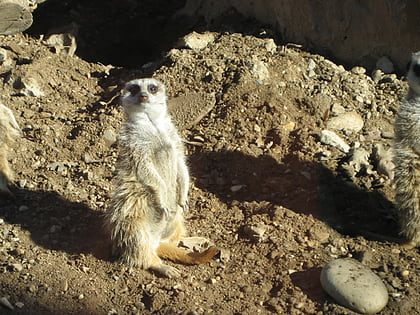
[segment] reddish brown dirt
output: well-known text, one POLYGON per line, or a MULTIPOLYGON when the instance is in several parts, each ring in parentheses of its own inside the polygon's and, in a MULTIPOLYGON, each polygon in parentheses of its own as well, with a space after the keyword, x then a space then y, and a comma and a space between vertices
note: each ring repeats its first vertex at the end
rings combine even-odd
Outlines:
MULTIPOLYGON (((338 257, 355 257, 371 268, 383 279, 390 293, 390 302, 380 314, 414 314, 420 312, 418 286, 419 250, 407 250, 385 238, 398 236, 392 184, 388 177, 378 173, 373 159, 369 160, 374 170, 351 177, 343 170, 349 157, 339 150, 320 143, 319 135, 332 115, 332 105, 337 104, 364 117, 364 128, 358 133, 336 132, 349 144, 358 142, 370 152, 376 143, 390 147, 395 114, 407 84, 396 78, 375 83, 369 76, 347 71, 324 58, 290 46, 279 46, 271 52, 266 49, 271 42, 256 34, 216 33, 216 39, 203 50, 174 49, 162 60, 147 68, 132 70, 85 61, 78 57, 56 54, 37 38, 22 34, 0 37, 1 46, 6 49, 12 61, 10 67, 1 67, 1 102, 12 109, 24 133, 9 156, 16 175, 12 190, 17 199, 0 201, 0 297, 6 297, 15 308, 15 313, 30 314, 299 314, 354 314, 337 304, 323 292, 319 280, 320 270, 328 261, 338 257), (197 266, 177 266, 183 272, 180 279, 166 279, 144 270, 130 269, 110 259, 108 237, 102 227, 101 217, 113 188, 112 178, 118 150, 109 138, 118 133, 123 116, 115 95, 123 82, 130 78, 147 75, 155 69, 152 74, 166 83, 171 105, 180 101, 198 93, 215 96, 202 101, 202 105, 213 109, 198 122, 177 120, 187 144, 192 181, 187 226, 191 234, 209 237, 222 251, 220 257, 208 264, 197 266), (35 79, 44 96, 22 96, 14 83, 18 77, 35 79), (265 231, 261 237, 250 236, 249 226, 256 226, 265 231), (265 78, 256 65, 262 63, 269 70, 265 78), (314 75, 309 75, 308 65, 315 62, 314 75), (355 96, 362 96, 365 101, 358 102, 355 96)), ((1 306, 0 313, 13 313, 1 306)))

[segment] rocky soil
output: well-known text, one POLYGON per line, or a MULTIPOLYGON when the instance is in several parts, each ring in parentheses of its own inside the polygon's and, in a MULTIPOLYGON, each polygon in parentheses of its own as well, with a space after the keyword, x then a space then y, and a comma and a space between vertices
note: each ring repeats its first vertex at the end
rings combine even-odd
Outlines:
POLYGON ((404 78, 355 66, 346 69, 322 56, 309 53, 297 45, 276 43, 266 31, 251 33, 218 32, 207 33, 203 41, 187 40, 167 51, 164 58, 131 69, 86 61, 64 49, 59 49, 40 37, 21 34, 0 37, 1 53, 5 57, 0 66, 0 100, 14 112, 23 134, 16 142, 9 159, 15 172, 13 191, 15 199, 0 199, 0 313, 41 314, 336 314, 355 314, 336 303, 322 291, 319 278, 321 269, 329 260, 341 257, 354 257, 373 270, 384 282, 389 292, 389 303, 379 314, 414 314, 420 312, 419 274, 420 256, 417 249, 409 250, 399 247, 397 216, 393 201, 391 148, 395 115, 407 87, 404 78), (108 238, 102 226, 101 218, 113 187, 112 177, 118 152, 117 136, 123 117, 117 94, 127 79, 154 75, 167 85, 171 110, 186 142, 192 179, 187 227, 191 234, 209 237, 221 250, 220 255, 209 264, 197 266, 176 266, 183 272, 180 279, 164 279, 148 271, 127 268, 110 258, 108 238))

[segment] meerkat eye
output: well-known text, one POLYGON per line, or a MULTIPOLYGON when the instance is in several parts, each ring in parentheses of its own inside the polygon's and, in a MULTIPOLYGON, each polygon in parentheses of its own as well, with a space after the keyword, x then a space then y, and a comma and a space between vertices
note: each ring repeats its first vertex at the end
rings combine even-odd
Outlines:
POLYGON ((156 94, 158 90, 158 87, 156 85, 152 84, 151 83, 148 87, 149 92, 153 94, 156 94))
POLYGON ((139 85, 134 84, 132 85, 131 85, 127 87, 127 91, 132 95, 135 95, 140 92, 140 88, 139 85))
POLYGON ((413 66, 413 70, 416 76, 419 77, 420 77, 420 64, 416 64, 413 66))

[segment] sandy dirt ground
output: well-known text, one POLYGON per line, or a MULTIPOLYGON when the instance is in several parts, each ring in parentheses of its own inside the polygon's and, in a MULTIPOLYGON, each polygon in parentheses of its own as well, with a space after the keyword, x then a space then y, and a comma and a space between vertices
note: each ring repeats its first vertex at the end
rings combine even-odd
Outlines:
MULTIPOLYGON (((407 88, 404 78, 393 74, 374 73, 360 67, 344 67, 292 44, 282 43, 269 31, 256 27, 254 32, 216 31, 202 50, 171 46, 162 51, 162 58, 140 60, 133 68, 133 53, 126 58, 130 66, 96 60, 84 50, 72 56, 57 52, 35 33, 0 36, 0 44, 8 57, 0 66, 0 101, 13 111, 22 130, 22 137, 17 139, 9 157, 15 176, 11 189, 16 199, 0 198, 0 295, 10 302, 14 311, 0 305, 0 314, 355 314, 336 303, 322 291, 319 279, 321 269, 330 260, 341 257, 354 257, 378 274, 389 291, 389 303, 380 314, 420 314, 419 277, 419 253, 417 249, 407 250, 398 245, 398 224, 389 165, 395 115, 407 88), (185 141, 192 182, 190 189, 190 209, 186 221, 190 234, 208 237, 222 250, 213 262, 197 266, 177 265, 183 275, 177 279, 165 279, 148 271, 127 268, 110 257, 108 236, 102 225, 102 216, 113 188, 113 174, 118 153, 117 136, 124 117, 117 96, 122 84, 132 78, 154 75, 167 85, 171 111, 185 141), (323 130, 331 130, 350 146, 350 152, 323 143, 320 136, 323 130), (343 119, 337 126, 333 121, 343 119)), ((79 6, 74 6, 72 16, 77 16, 79 6)))

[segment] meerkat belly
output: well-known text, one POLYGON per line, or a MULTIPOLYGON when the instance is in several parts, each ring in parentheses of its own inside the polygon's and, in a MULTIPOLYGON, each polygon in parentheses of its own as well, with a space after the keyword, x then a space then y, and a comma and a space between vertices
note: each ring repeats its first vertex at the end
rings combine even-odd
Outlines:
POLYGON ((176 151, 174 146, 168 143, 163 143, 159 146, 158 146, 154 152, 155 161, 155 165, 158 172, 165 183, 167 200, 167 204, 171 207, 170 211, 172 212, 176 211, 176 202, 177 180, 177 160, 176 151))

